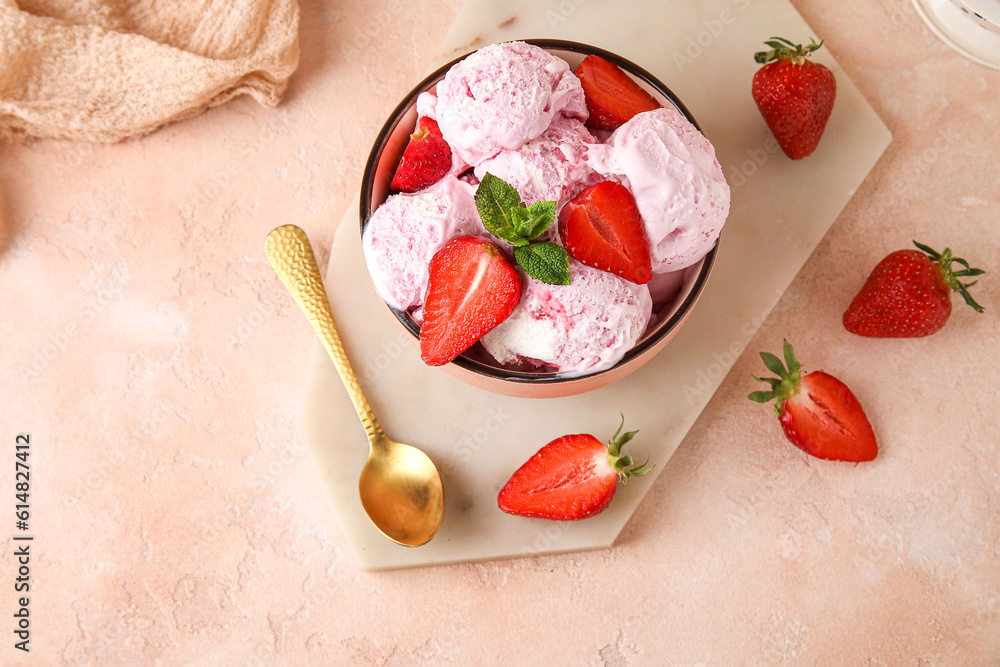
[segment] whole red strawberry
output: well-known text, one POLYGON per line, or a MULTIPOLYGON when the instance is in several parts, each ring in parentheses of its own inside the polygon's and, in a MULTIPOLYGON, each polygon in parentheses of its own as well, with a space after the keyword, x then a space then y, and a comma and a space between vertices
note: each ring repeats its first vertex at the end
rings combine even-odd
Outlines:
POLYGON ((638 113, 660 108, 661 104, 613 63, 597 55, 588 55, 576 69, 575 74, 580 78, 589 112, 589 116, 586 124, 588 128, 613 131, 629 120, 638 113))
POLYGON ((754 54, 756 62, 765 65, 754 74, 752 89, 753 98, 766 122, 785 154, 792 159, 801 159, 813 153, 821 138, 832 112, 836 93, 836 81, 832 72, 825 66, 805 59, 813 52, 820 48, 823 42, 816 44, 814 40, 806 47, 777 37, 765 42, 772 49, 754 54))
POLYGON ((624 419, 607 446, 590 434, 567 435, 552 441, 543 447, 515 472, 498 494, 498 506, 505 512, 521 516, 563 521, 583 519, 603 511, 613 499, 618 481, 625 482, 629 477, 643 475, 652 469, 645 464, 633 467, 631 455, 621 456, 621 448, 633 438, 637 431, 620 434, 624 424, 624 419))
POLYGON ((619 275, 632 282, 639 284, 646 284, 652 279, 651 259, 642 221, 633 194, 623 185, 614 181, 604 181, 588 187, 562 208, 559 217, 559 235, 566 250, 581 263, 619 275))
POLYGON ((800 374, 801 367, 790 344, 785 340, 783 350, 787 369, 780 359, 773 354, 762 352, 761 357, 766 367, 780 377, 776 378, 753 378, 771 384, 771 391, 753 391, 747 398, 763 404, 777 398, 775 409, 787 439, 807 453, 821 459, 855 462, 871 461, 877 456, 877 444, 873 430, 858 400, 843 382, 822 371, 800 374))
POLYGON ((976 282, 962 283, 959 278, 984 274, 983 270, 970 267, 964 259, 952 257, 950 248, 941 253, 914 241, 917 250, 901 250, 891 253, 876 265, 866 282, 843 315, 844 326, 849 332, 868 337, 886 337, 905 338, 928 336, 938 331, 946 324, 952 310, 951 291, 958 291, 968 305, 980 313, 984 310, 966 290, 976 282), (964 267, 956 271, 951 269, 952 262, 964 267))
POLYGON ((520 299, 522 283, 520 273, 506 258, 501 249, 484 237, 473 235, 454 238, 434 255, 429 264, 429 275, 423 310, 423 323, 420 336, 421 357, 426 364, 434 366, 446 364, 471 346, 510 315, 520 299))
POLYGON ((411 193, 416 192, 437 182, 448 172, 452 164, 452 155, 451 148, 444 139, 435 120, 425 117, 420 117, 391 182, 391 186, 394 190, 411 193))

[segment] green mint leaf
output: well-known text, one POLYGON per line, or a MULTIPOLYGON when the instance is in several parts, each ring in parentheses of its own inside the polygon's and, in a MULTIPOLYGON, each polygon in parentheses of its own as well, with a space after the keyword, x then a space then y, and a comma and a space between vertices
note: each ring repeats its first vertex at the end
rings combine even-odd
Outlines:
POLYGON ((562 285, 570 285, 570 278, 568 266, 568 252, 562 247, 552 242, 540 242, 514 248, 515 259, 525 270, 530 277, 549 284, 562 285))
POLYGON ((515 188, 499 178, 487 172, 478 186, 474 197, 478 212, 485 227, 490 233, 502 239, 513 243, 521 235, 517 233, 511 214, 512 209, 519 209, 520 197, 515 188))
POLYGON ((507 217, 510 221, 510 226, 501 229, 505 236, 493 233, 516 247, 527 245, 529 241, 528 237, 524 234, 523 230, 527 224, 528 212, 521 204, 512 208, 507 211, 507 217))
POLYGON ((548 229, 554 220, 557 206, 557 202, 553 201, 542 201, 533 204, 527 208, 528 219, 527 230, 524 235, 531 240, 535 240, 537 238, 548 229))
POLYGON ((557 203, 553 201, 547 202, 537 202, 526 208, 523 204, 510 210, 510 215, 515 231, 527 240, 535 240, 554 222, 557 203))
POLYGON ((530 229, 530 215, 528 210, 523 204, 514 208, 509 211, 513 226, 517 234, 527 239, 528 237, 527 231, 530 229))

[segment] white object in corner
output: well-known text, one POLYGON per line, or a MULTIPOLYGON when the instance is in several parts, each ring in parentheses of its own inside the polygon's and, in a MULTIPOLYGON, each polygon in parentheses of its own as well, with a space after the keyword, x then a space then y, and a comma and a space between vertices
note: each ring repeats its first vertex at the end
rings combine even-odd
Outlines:
POLYGON ((993 68, 1000 69, 1000 0, 912 0, 918 12, 934 33, 949 45, 964 56, 980 64, 993 68))

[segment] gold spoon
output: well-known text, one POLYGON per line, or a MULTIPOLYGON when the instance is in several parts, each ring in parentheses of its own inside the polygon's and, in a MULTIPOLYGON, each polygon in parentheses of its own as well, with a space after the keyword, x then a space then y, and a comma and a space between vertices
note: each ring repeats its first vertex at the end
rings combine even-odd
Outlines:
POLYGON ((270 232, 266 240, 266 253, 275 271, 306 315, 330 356, 345 386, 368 436, 370 447, 369 457, 362 470, 359 485, 360 498, 365 511, 376 528, 392 541, 405 546, 421 546, 433 538, 443 518, 444 496, 440 474, 431 460, 424 452, 412 446, 395 442, 386 436, 363 394, 340 339, 314 254, 305 232, 295 225, 284 225, 270 232))

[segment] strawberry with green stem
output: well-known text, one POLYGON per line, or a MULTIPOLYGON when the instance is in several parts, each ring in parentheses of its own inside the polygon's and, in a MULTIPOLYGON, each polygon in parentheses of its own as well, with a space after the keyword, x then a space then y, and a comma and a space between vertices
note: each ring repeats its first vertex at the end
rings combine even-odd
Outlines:
POLYGON ((779 377, 753 379, 770 384, 771 389, 752 392, 747 398, 755 402, 764 403, 777 399, 775 410, 787 439, 808 454, 822 459, 855 462, 871 461, 878 455, 877 442, 871 425, 859 401, 845 384, 838 379, 822 371, 803 373, 791 345, 786 339, 783 344, 784 363, 775 355, 765 352, 759 353, 765 366, 779 377))
POLYGON ((960 279, 984 274, 983 270, 971 267, 965 259, 953 257, 949 247, 940 253, 925 245, 914 241, 917 250, 899 250, 889 254, 878 263, 843 315, 844 326, 849 332, 868 337, 923 337, 937 332, 945 325, 952 311, 951 292, 958 291, 968 305, 981 314, 985 310, 974 299, 968 291, 977 281, 963 283, 960 279), (960 265, 959 269, 952 268, 954 264, 960 265))
POLYGON ((553 440, 539 450, 515 472, 498 494, 498 504, 501 510, 514 515, 563 521, 585 519, 606 509, 614 497, 618 481, 624 483, 631 477, 644 475, 652 469, 647 463, 635 467, 631 455, 622 455, 621 450, 638 432, 632 431, 621 434, 624 423, 625 417, 607 445, 590 434, 567 435, 553 440))
POLYGON ((813 153, 818 145, 832 112, 836 94, 836 79, 827 66, 806 59, 823 45, 812 40, 806 47, 775 36, 765 42, 771 49, 755 53, 755 61, 763 65, 753 76, 752 95, 765 121, 785 153, 791 159, 801 159, 813 153))

